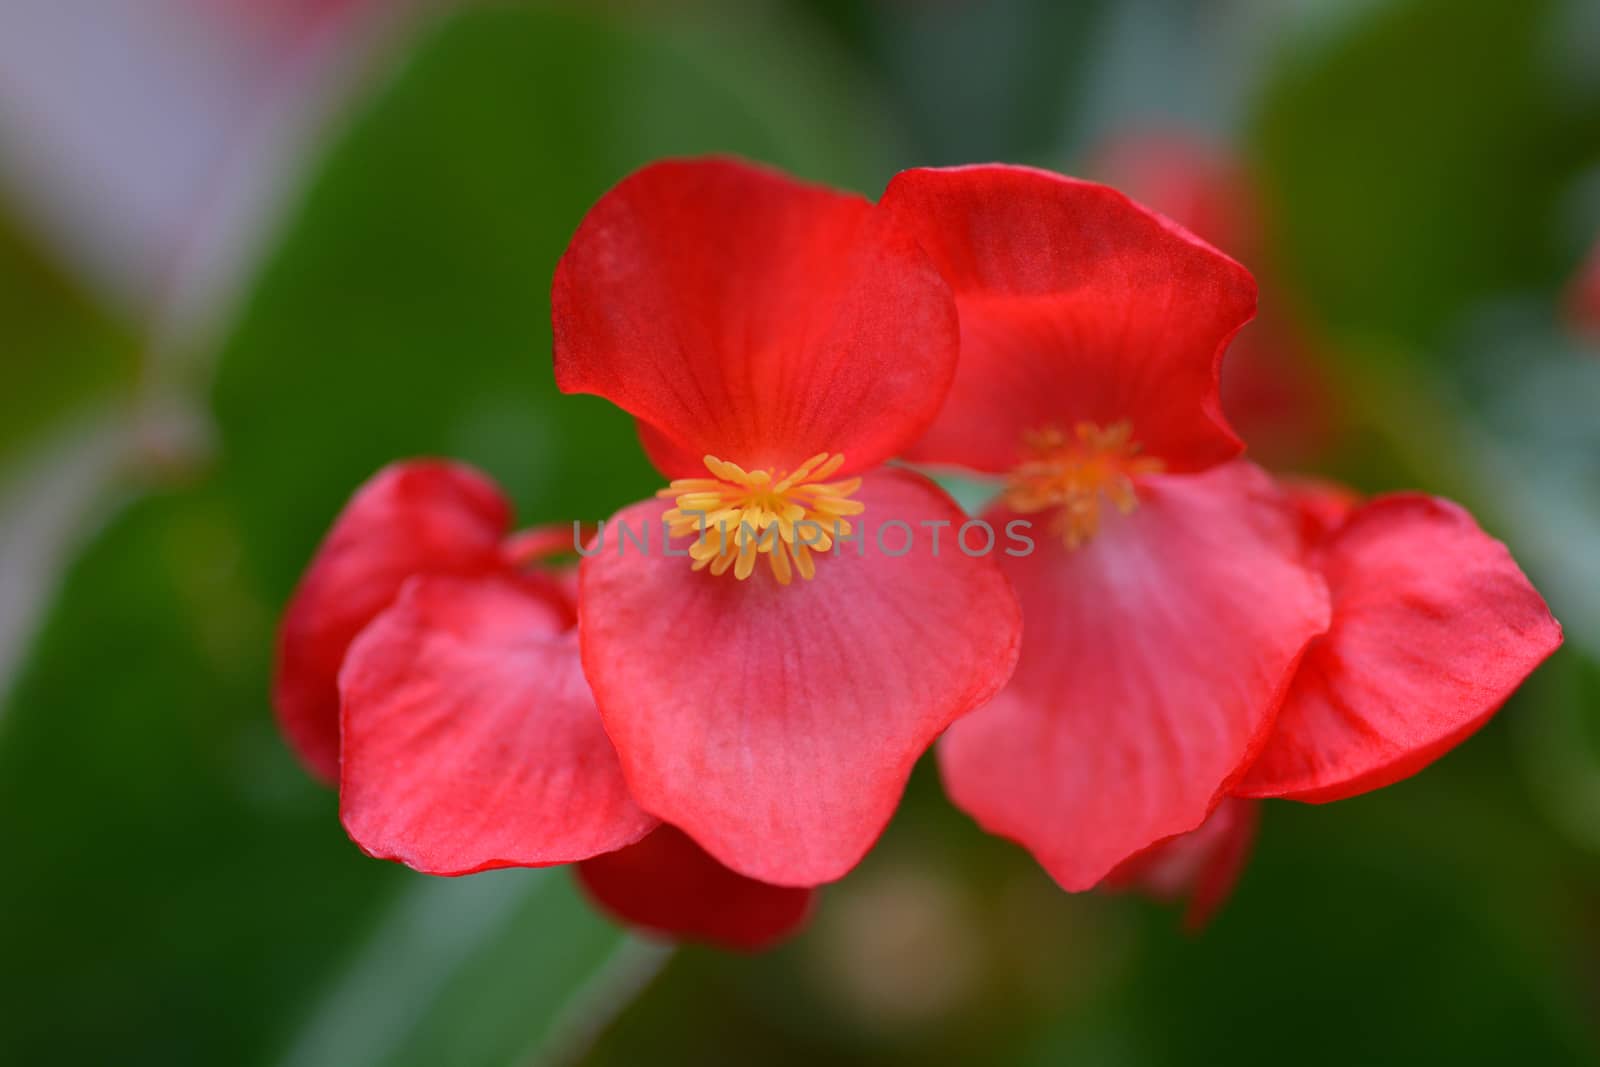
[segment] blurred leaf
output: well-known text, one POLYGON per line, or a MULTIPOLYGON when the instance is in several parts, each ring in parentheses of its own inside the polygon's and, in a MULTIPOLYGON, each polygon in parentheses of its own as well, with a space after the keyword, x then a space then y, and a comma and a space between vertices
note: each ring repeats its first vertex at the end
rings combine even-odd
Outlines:
MULTIPOLYGON (((840 51, 830 47, 826 35, 808 19, 790 13, 784 4, 746 0, 706 0, 673 18, 659 18, 645 27, 653 44, 668 46, 677 60, 695 69, 708 84, 722 87, 748 111, 763 117, 763 137, 779 156, 791 159, 793 168, 805 177, 853 189, 875 198, 908 151, 904 132, 871 80, 840 51)), ((668 97, 656 101, 677 111, 684 103, 668 97)))
POLYGON ((69 278, 47 261, 4 215, 0 213, 0 366, 4 367, 0 398, 0 468, 4 468, 28 442, 54 422, 94 400, 132 389, 137 373, 136 344, 128 332, 89 300, 69 278))
POLYGON ((0 207, 0 702, 5 698, 16 665, 29 642, 35 622, 77 540, 86 513, 124 457, 133 405, 129 402, 139 373, 135 339, 42 255, 0 207))
POLYGON ((1572 647, 1555 656, 1529 686, 1539 705, 1538 712, 1515 720, 1523 777, 1534 796, 1541 802, 1548 818, 1579 847, 1600 856, 1600 660, 1587 659, 1572 647))
POLYGON ((350 967, 320 1003, 313 1018, 281 1062, 281 1067, 426 1067, 446 1063, 459 1067, 524 1065, 535 1052, 560 1044, 574 1010, 604 1018, 661 964, 668 950, 635 942, 592 912, 563 871, 495 871, 460 880, 422 879, 402 896, 350 967))
POLYGON ((912 154, 897 158, 898 167, 996 162, 1031 162, 1057 166, 1062 128, 1074 119, 1090 63, 1103 44, 1102 23, 1111 6, 1103 0, 992 0, 986 3, 930 2, 923 0, 802 0, 802 5, 880 70, 911 142, 912 154))
POLYGON ((1341 335, 1369 334, 1406 343, 1420 356, 1471 300, 1491 292, 1557 282, 1571 255, 1557 229, 1559 195, 1581 166, 1600 152, 1600 108, 1575 109, 1543 71, 1555 35, 1557 6, 1549 0, 1514 3, 1461 3, 1456 0, 1406 0, 1397 4, 1369 5, 1332 35, 1306 35, 1284 50, 1260 113, 1256 147, 1284 268, 1305 301, 1341 335))
POLYGON ((1108 143, 1131 134, 1187 131, 1189 136, 1225 143, 1233 137, 1252 105, 1268 43, 1277 39, 1290 19, 1291 4, 1237 0, 1198 4, 1185 0, 1125 0, 1109 7, 1096 26, 1096 41, 1083 82, 1077 123, 1063 143, 1065 157, 1091 161, 1108 143))
POLYGON ((31 642, 37 618, 51 600, 60 572, 80 545, 97 501, 124 465, 129 435, 120 421, 92 411, 35 442, 0 472, 0 714, 15 671, 31 642))
POLYGON ((1144 1018, 1162 1021, 1144 1032, 1154 1040, 1151 1063, 1281 1064, 1288 1049, 1296 1063, 1327 1065, 1438 1062, 1492 1065, 1516 1061, 1552 1065, 1593 1063, 1596 1047, 1579 981, 1585 961, 1571 934, 1583 918, 1583 902, 1563 881, 1563 850, 1518 792, 1499 745, 1483 739, 1421 776, 1368 796, 1326 807, 1269 803, 1260 847, 1236 899, 1203 937, 1189 942, 1165 927, 1150 941, 1134 991, 1144 1018))
POLYGON ((340 833, 330 797, 306 780, 275 736, 261 700, 273 611, 240 577, 238 528, 210 494, 149 498, 115 520, 73 567, 7 708, 0 737, 0 844, 9 872, 0 882, 0 958, 7 960, 0 999, 9 1006, 7 1026, 0 1028, 0 1063, 244 1063, 348 939, 360 930, 369 900, 399 883, 401 871, 362 860, 340 833))

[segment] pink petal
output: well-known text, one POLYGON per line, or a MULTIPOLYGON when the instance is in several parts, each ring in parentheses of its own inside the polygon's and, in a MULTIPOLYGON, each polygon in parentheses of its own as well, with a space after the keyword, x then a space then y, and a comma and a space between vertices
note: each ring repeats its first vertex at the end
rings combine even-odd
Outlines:
POLYGON ((359 631, 392 601, 406 579, 418 573, 483 574, 500 568, 499 544, 512 518, 509 505, 492 481, 468 466, 442 461, 422 460, 394 464, 381 470, 356 491, 319 548, 287 607, 280 631, 272 696, 281 728, 306 767, 330 783, 339 777, 339 714, 337 676, 349 644, 359 631))
POLYGON ((635 842, 657 823, 633 803, 580 669, 575 633, 559 594, 538 578, 505 576, 474 579, 423 577, 408 582, 394 605, 375 620, 353 644, 340 677, 343 711, 342 821, 352 838, 366 853, 428 873, 454 875, 507 866, 538 866, 576 861, 635 842))
POLYGON ((1025 625, 1022 655, 1013 681, 989 706, 955 724, 939 749, 943 776, 953 801, 990 831, 1019 841, 1067 890, 1087 890, 1127 858, 1157 841, 1198 828, 1263 742, 1295 665, 1308 642, 1328 625, 1327 592, 1319 577, 1303 565, 1296 521, 1269 479, 1254 466, 1238 461, 1199 475, 1150 477, 1135 513, 1113 516, 1090 543, 1071 551, 1035 528, 1036 552, 1004 561, 1022 602, 1025 625))
POLYGON ((1361 507, 1326 544, 1320 556, 1334 600, 1330 632, 1312 645, 1287 697, 1272 736, 1237 790, 1244 795, 1326 801, 1359 794, 1407 777, 1442 755, 1480 727, 1562 640, 1561 628, 1502 544, 1483 533, 1467 512, 1446 500, 1400 493, 1361 507))
MULTIPOLYGON (((722 863, 749 877, 780 885, 812 885, 840 878, 867 852, 894 810, 915 760, 950 722, 992 696, 1012 671, 1020 624, 1015 597, 992 556, 968 557, 952 544, 963 513, 929 481, 907 471, 883 470, 868 474, 858 495, 867 512, 854 520, 868 539, 863 556, 849 544, 816 560, 816 578, 780 587, 763 565, 746 581, 691 570, 689 560, 659 553, 661 503, 641 503, 618 514, 603 546, 580 565, 580 617, 585 669, 635 795, 644 807, 685 831, 722 863), (909 554, 890 557, 872 543, 880 523, 904 521, 916 532, 909 554), (618 549, 614 523, 653 530, 652 553, 618 549), (936 557, 923 520, 948 522, 936 557)), ((902 534, 892 525, 884 537, 890 551, 901 548, 902 534)))

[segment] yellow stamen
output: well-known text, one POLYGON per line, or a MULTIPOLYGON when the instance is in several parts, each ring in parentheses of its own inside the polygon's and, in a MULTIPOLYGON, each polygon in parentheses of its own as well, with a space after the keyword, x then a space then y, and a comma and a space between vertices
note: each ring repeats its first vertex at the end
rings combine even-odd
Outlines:
POLYGON ((842 454, 818 453, 791 471, 780 473, 760 469, 748 472, 738 465, 709 455, 703 460, 712 477, 677 479, 656 495, 674 500, 675 506, 663 514, 670 537, 698 535, 688 550, 692 569, 722 576, 731 569, 740 581, 753 574, 758 555, 765 556, 773 577, 782 585, 790 584, 795 574, 808 581, 815 576, 816 554, 830 550, 836 537, 849 536, 852 528, 846 517, 862 514, 866 505, 851 498, 861 487, 861 478, 827 482, 845 463, 842 454))
POLYGON ((1071 437, 1053 425, 1024 435, 1026 458, 1009 476, 1004 500, 1013 511, 1024 514, 1054 511, 1049 530, 1060 536, 1068 548, 1077 548, 1091 540, 1100 529, 1102 497, 1124 514, 1134 511, 1138 502, 1135 478, 1164 470, 1162 460, 1141 455, 1141 446, 1132 439, 1132 425, 1124 419, 1103 429, 1093 422, 1078 422, 1071 437))

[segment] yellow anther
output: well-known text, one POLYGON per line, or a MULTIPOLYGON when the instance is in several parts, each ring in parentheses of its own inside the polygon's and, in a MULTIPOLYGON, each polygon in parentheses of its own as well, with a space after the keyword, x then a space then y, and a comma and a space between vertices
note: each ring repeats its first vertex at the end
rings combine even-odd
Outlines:
POLYGON ((827 482, 845 463, 842 454, 819 453, 789 472, 777 473, 762 469, 746 472, 740 465, 707 455, 703 460, 712 477, 676 479, 656 495, 674 500, 674 506, 663 514, 670 538, 696 534, 697 540, 688 548, 692 569, 723 575, 731 569, 738 580, 747 579, 754 571, 758 556, 765 556, 773 578, 787 586, 796 574, 809 581, 815 574, 815 553, 829 551, 836 537, 850 536, 852 528, 846 517, 862 514, 866 505, 851 498, 861 487, 861 478, 827 482))
POLYGON ((1021 515, 1051 511, 1050 531, 1060 536, 1068 548, 1077 548, 1092 539, 1100 529, 1102 500, 1108 501, 1125 515, 1137 507, 1136 477, 1162 472, 1164 464, 1158 459, 1140 455, 1141 447, 1132 437, 1132 426, 1123 420, 1103 429, 1093 422, 1079 422, 1070 436, 1053 425, 1024 435, 1026 458, 1008 477, 1004 502, 1021 515))

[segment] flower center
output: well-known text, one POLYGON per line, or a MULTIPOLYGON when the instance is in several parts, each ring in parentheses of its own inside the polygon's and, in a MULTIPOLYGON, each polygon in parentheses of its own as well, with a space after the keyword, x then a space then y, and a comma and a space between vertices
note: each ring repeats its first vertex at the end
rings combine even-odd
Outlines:
POLYGON ((1095 422, 1079 422, 1070 436, 1053 425, 1024 435, 1025 459, 1008 477, 1003 499, 1012 510, 1025 515, 1053 510, 1049 531, 1061 537, 1068 548, 1078 548, 1093 538, 1100 528, 1102 501, 1109 501, 1124 515, 1137 508, 1136 477, 1160 472, 1165 466, 1160 459, 1140 455, 1141 446, 1132 439, 1132 425, 1124 419, 1103 429, 1095 422))
POLYGON ((708 568, 716 576, 731 570, 739 580, 749 578, 759 556, 765 556, 775 579, 787 586, 796 572, 809 581, 815 574, 814 552, 828 552, 836 539, 850 535, 851 527, 844 517, 863 513, 865 504, 849 498, 861 487, 860 477, 831 483, 826 481, 845 462, 842 454, 819 453, 790 472, 778 474, 764 469, 747 472, 737 465, 707 454, 703 460, 712 477, 674 480, 656 496, 674 499, 676 506, 663 514, 670 536, 699 535, 689 551, 694 571, 708 568))

